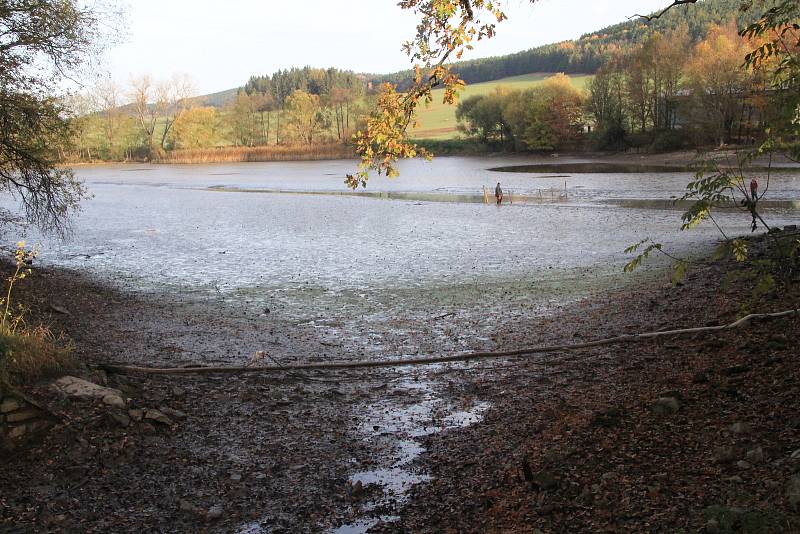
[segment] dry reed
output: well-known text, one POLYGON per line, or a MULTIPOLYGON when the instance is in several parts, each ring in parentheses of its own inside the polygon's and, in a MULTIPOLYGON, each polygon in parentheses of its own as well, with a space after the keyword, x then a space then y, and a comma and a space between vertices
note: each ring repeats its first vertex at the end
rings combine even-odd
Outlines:
POLYGON ((55 336, 45 325, 22 328, 13 333, 0 333, 0 383, 31 383, 43 377, 54 375, 67 369, 74 367, 75 363, 72 345, 59 336, 55 336))
POLYGON ((157 163, 180 164, 222 163, 245 162, 293 161, 339 159, 348 159, 354 157, 354 152, 351 146, 340 144, 327 144, 323 145, 289 145, 246 147, 223 147, 200 149, 189 149, 170 151, 153 161, 157 163))

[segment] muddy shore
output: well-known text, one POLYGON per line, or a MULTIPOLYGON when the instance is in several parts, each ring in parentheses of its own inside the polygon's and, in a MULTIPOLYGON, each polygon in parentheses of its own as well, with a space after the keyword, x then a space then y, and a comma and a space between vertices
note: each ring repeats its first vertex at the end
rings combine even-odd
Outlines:
MULTIPOLYGON (((800 319, 794 317, 724 334, 525 358, 421 368, 255 376, 141 377, 85 372, 88 378, 119 388, 130 398, 130 408, 164 408, 177 414, 170 425, 131 420, 126 424, 103 408, 57 398, 45 384, 30 389, 61 421, 38 446, 0 465, 0 526, 8 532, 319 532, 350 524, 353 532, 611 531, 698 531, 716 525, 755 523, 789 532, 800 525, 790 489, 800 465, 791 455, 800 447, 800 420, 795 412, 800 395, 800 363, 797 358, 800 319), (429 402, 430 392, 414 383, 428 383, 439 395, 428 417, 439 431, 409 431, 424 448, 402 470, 425 482, 408 486, 410 498, 390 499, 377 484, 355 484, 352 475, 400 465, 390 417, 429 402), (486 405, 472 425, 448 424, 453 413, 467 412, 486 405), (679 408, 656 414, 658 398, 675 398, 679 408), (384 411, 389 417, 364 418, 384 411)), ((271 360, 282 362, 353 358, 344 347, 319 339, 315 330, 219 301, 191 301, 174 296, 130 294, 108 288, 75 272, 40 271, 19 292, 36 316, 73 339, 78 359, 86 363, 108 362, 171 366, 241 363, 266 346, 271 360)), ((590 298, 544 316, 499 319, 492 339, 498 350, 626 333, 730 322, 740 313, 742 287, 722 289, 723 273, 737 266, 710 264, 698 267, 680 288, 671 288, 666 280, 590 298)), ((798 307, 798 294, 771 294, 758 311, 798 307)))

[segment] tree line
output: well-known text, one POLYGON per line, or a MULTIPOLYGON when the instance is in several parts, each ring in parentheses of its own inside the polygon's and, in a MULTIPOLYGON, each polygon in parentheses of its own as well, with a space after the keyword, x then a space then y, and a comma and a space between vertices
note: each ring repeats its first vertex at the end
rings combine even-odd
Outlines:
POLYGON ((771 120, 772 99, 777 96, 766 81, 765 69, 746 69, 741 66, 746 55, 757 44, 738 35, 735 21, 723 25, 712 25, 695 45, 688 25, 682 24, 665 33, 653 32, 639 45, 616 53, 597 71, 586 92, 575 89, 564 74, 548 79, 542 86, 524 91, 506 91, 501 88, 489 95, 471 97, 461 102, 457 109, 457 118, 463 132, 485 144, 499 144, 518 150, 550 150, 573 146, 581 140, 592 140, 598 148, 620 150, 633 147, 666 150, 690 146, 722 145, 731 143, 750 144, 760 139, 771 120))
POLYGON ((585 97, 584 91, 574 87, 568 75, 559 74, 545 80, 541 85, 522 91, 513 91, 500 87, 488 95, 476 95, 465 99, 459 103, 456 112, 459 128, 462 132, 484 144, 494 144, 520 151, 529 150, 555 150, 571 145, 581 138, 584 121, 583 112, 585 97))
POLYGON ((153 80, 148 74, 133 78, 125 85, 109 79, 101 80, 90 89, 81 94, 73 96, 68 104, 75 114, 71 121, 72 142, 62 155, 63 159, 119 161, 153 159, 173 150, 234 146, 248 147, 272 145, 336 143, 347 142, 361 123, 369 105, 364 89, 365 81, 349 71, 305 67, 279 71, 270 76, 253 76, 224 107, 207 106, 196 94, 193 83, 186 75, 176 75, 164 80, 153 80))

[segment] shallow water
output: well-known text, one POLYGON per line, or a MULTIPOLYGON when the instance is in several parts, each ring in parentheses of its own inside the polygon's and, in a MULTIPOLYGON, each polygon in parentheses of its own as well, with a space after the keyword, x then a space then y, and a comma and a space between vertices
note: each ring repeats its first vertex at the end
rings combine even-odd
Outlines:
MULTIPOLYGON (((433 162, 401 161, 401 178, 372 177, 367 192, 405 193, 418 200, 349 196, 342 179, 356 164, 351 161, 156 166, 140 165, 85 167, 75 170, 93 195, 76 220, 71 240, 64 242, 30 233, 28 242, 42 242, 42 258, 46 263, 84 270, 127 289, 138 291, 177 291, 189 297, 206 295, 248 302, 299 321, 363 318, 379 324, 401 313, 429 317, 432 312, 483 303, 491 308, 498 292, 537 293, 535 298, 547 300, 544 288, 566 300, 588 293, 593 285, 612 283, 626 261, 623 248, 648 236, 660 240, 676 254, 719 237, 711 226, 679 233, 679 212, 664 210, 663 200, 680 193, 692 173, 586 173, 552 179, 543 174, 490 172, 489 168, 526 162, 520 158, 437 158, 433 162), (553 202, 494 205, 460 201, 458 196, 482 196, 482 187, 492 188, 498 179, 515 196, 567 188, 567 197, 553 202), (283 194, 275 191, 345 193, 340 194, 283 194)), ((800 173, 775 171, 770 186, 770 200, 797 201, 800 197, 800 173)), ((718 219, 731 234, 748 233, 748 219, 739 213, 722 213, 718 219)), ((798 222, 800 214, 789 201, 767 217, 778 223, 798 222)), ((327 332, 335 337, 355 333, 344 325, 327 332)))
POLYGON ((480 422, 484 413, 489 407, 489 403, 483 402, 470 403, 467 407, 455 407, 438 395, 435 386, 427 378, 426 371, 410 375, 393 384, 383 400, 362 408, 362 416, 357 432, 361 439, 378 442, 372 446, 379 451, 378 456, 381 460, 377 467, 351 474, 350 485, 360 484, 365 488, 370 485, 377 485, 381 491, 381 497, 362 506, 362 512, 365 516, 352 523, 334 529, 331 534, 358 534, 366 532, 377 523, 390 524, 398 518, 394 515, 406 504, 408 491, 415 485, 429 481, 431 477, 414 469, 413 463, 425 450, 421 443, 420 438, 442 431, 462 428, 480 422), (392 397, 407 399, 399 403, 392 397))
MULTIPOLYGON (((77 173, 94 195, 76 222, 73 240, 63 244, 45 239, 43 257, 53 263, 139 278, 141 284, 217 285, 222 289, 265 285, 288 288, 303 284, 326 289, 397 286, 430 282, 501 278, 545 268, 564 268, 621 260, 620 252, 626 245, 646 235, 667 237, 667 241, 706 239, 715 235, 710 229, 680 236, 669 235, 678 224, 675 214, 645 209, 624 209, 600 203, 609 199, 665 199, 679 194, 692 173, 632 174, 580 174, 567 178, 568 201, 557 204, 495 207, 458 202, 446 206, 439 202, 312 195, 251 194, 205 190, 210 187, 253 190, 350 192, 343 185, 343 175, 354 167, 351 161, 182 166, 111 166, 78 168, 77 173)), ((375 177, 370 180, 368 192, 413 192, 446 197, 456 194, 481 195, 481 188, 502 180, 505 189, 519 195, 563 189, 564 179, 535 174, 503 174, 484 170, 506 161, 502 158, 438 158, 432 162, 402 161, 400 178, 375 177)), ((788 172, 772 176, 770 200, 797 200, 800 195, 800 173, 788 172)), ((747 230, 746 219, 733 223, 734 230, 747 230)), ((797 219, 790 211, 780 219, 797 219)))

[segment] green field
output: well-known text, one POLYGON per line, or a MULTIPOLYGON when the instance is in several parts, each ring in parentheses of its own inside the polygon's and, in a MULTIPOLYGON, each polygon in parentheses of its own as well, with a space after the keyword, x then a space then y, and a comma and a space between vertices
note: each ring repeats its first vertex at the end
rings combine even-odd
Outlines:
MULTIPOLYGON (((417 117, 418 127, 410 132, 411 137, 419 139, 451 139, 457 136, 455 112, 456 106, 447 105, 442 103, 443 89, 433 90, 433 101, 427 107, 423 105, 419 111, 417 117)), ((488 94, 498 87, 504 87, 514 90, 522 90, 537 86, 545 79, 553 75, 549 73, 532 74, 510 77, 492 81, 467 85, 460 94, 460 99, 475 95, 488 94)), ((591 75, 575 75, 571 77, 574 86, 581 88, 585 88, 592 77, 591 75)))

